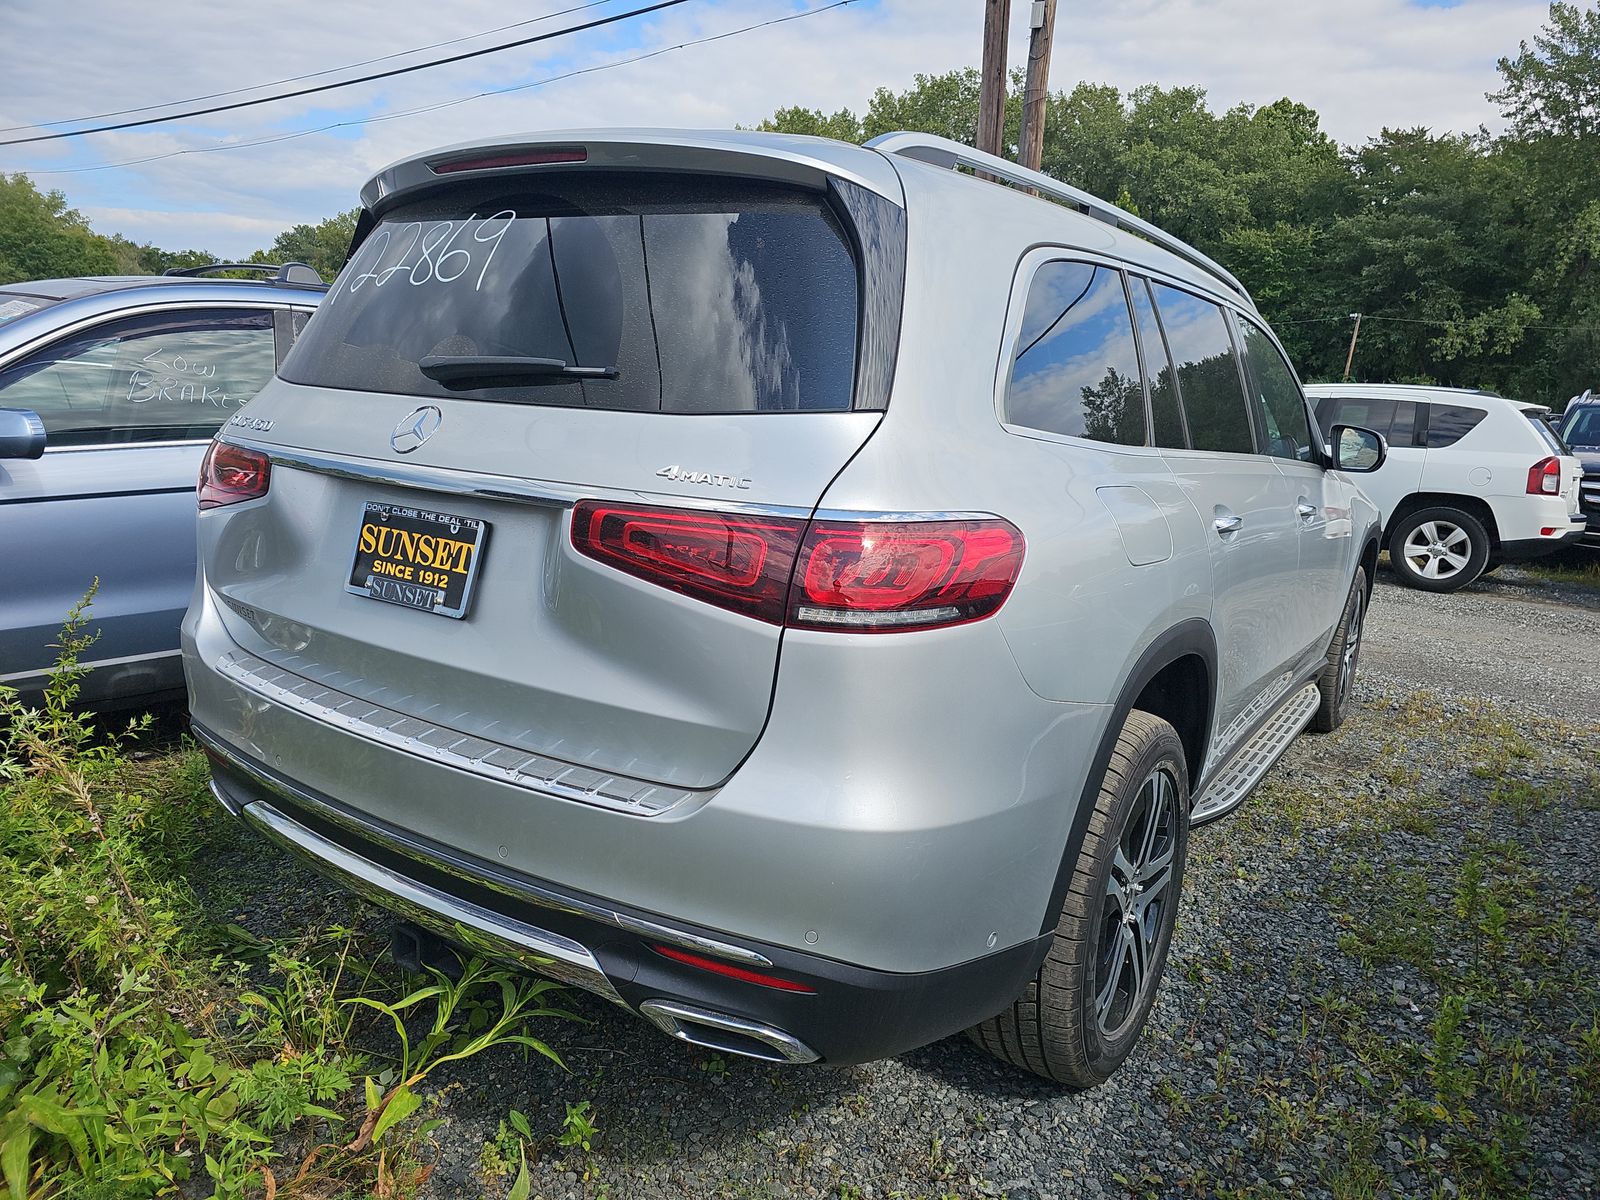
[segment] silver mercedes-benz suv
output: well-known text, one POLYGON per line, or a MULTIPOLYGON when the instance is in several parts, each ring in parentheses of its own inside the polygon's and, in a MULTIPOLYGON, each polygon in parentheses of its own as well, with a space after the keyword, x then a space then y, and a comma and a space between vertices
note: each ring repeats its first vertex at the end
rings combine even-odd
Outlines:
POLYGON ((552 134, 452 147, 395 163, 369 183, 350 261, 272 381, 218 435, 199 481, 201 572, 183 633, 195 732, 213 758, 215 795, 232 812, 425 931, 598 992, 687 1042, 776 1061, 850 1063, 890 1055, 964 1029, 1001 1058, 1072 1086, 1103 1081, 1133 1047, 1149 1010, 1171 939, 1190 825, 1234 808, 1300 730, 1338 725, 1348 701, 1379 537, 1378 515, 1347 474, 1382 463, 1380 436, 1339 427, 1325 444, 1279 345, 1234 277, 1178 240, 1080 191, 940 138, 894 133, 865 146, 751 133, 608 131, 552 134))

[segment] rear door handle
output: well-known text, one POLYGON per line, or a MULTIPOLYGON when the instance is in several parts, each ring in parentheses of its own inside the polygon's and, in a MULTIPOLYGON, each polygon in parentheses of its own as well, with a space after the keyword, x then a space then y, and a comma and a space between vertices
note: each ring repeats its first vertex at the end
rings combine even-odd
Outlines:
POLYGON ((1296 510, 1299 517, 1303 520, 1308 521, 1314 518, 1319 511, 1317 507, 1311 504, 1304 502, 1300 502, 1297 506, 1296 510))
POLYGON ((1236 515, 1217 517, 1214 521, 1214 527, 1219 535, 1225 536, 1239 531, 1243 524, 1243 518, 1236 515))

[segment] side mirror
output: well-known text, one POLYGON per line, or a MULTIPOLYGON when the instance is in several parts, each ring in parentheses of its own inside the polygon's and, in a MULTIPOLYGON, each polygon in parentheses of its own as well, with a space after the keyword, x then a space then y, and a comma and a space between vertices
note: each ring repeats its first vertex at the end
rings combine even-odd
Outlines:
POLYGON ((1365 428, 1343 425, 1334 425, 1332 432, 1332 456, 1336 469, 1353 473, 1372 473, 1381 468, 1387 459, 1388 449, 1386 439, 1378 432, 1365 428))
POLYGON ((46 432, 43 422, 35 412, 29 410, 0 408, 0 459, 38 459, 43 455, 46 445, 46 432))

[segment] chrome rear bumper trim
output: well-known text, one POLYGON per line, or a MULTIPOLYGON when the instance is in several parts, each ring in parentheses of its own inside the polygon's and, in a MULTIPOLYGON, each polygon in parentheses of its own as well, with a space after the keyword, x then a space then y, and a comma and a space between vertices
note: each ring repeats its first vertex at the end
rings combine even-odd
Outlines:
POLYGON ((508 960, 533 971, 583 989, 627 1008, 592 953, 583 945, 561 935, 511 919, 417 881, 344 848, 285 815, 262 799, 244 804, 241 815, 269 839, 304 858, 363 898, 400 914, 424 928, 485 957, 508 960))
MULTIPOLYGON (((526 904, 592 919, 657 941, 732 961, 763 967, 773 966, 772 960, 757 951, 567 896, 520 878, 513 883, 471 870, 429 854, 327 803, 306 790, 255 766, 197 723, 190 730, 205 750, 269 795, 277 795, 290 805, 298 805, 361 839, 406 859, 426 861, 431 867, 526 904)), ((212 785, 213 794, 231 812, 238 812, 240 806, 212 785)))
POLYGON ((218 673, 237 684, 301 714, 354 735, 472 775, 569 800, 609 808, 639 816, 655 816, 708 796, 709 792, 669 786, 588 768, 425 721, 326 685, 237 649, 221 655, 214 666, 218 673))

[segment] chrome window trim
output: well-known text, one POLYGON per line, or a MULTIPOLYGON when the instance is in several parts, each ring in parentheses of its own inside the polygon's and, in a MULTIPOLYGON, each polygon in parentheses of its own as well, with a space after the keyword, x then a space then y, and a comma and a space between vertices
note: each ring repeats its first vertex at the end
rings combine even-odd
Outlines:
POLYGON ((61 454, 91 451, 169 448, 180 447, 197 447, 209 445, 213 438, 189 438, 146 442, 120 442, 98 443, 52 447, 46 444, 45 454, 61 454))
POLYGON ((216 309, 268 310, 301 307, 282 300, 263 299, 254 301, 221 298, 213 300, 190 299, 162 302, 150 301, 145 303, 112 308, 86 315, 58 326, 10 349, 0 359, 0 369, 7 368, 20 358, 53 341, 109 320, 163 312, 216 309))

